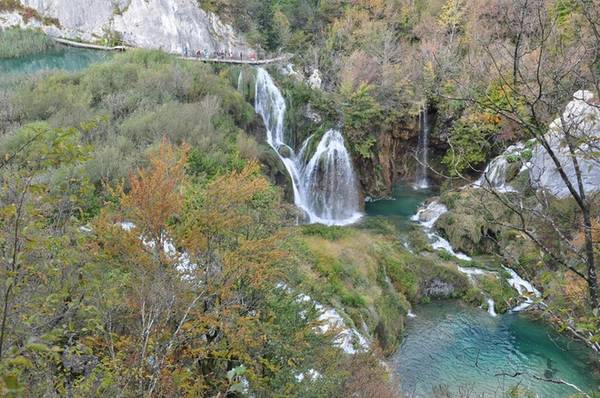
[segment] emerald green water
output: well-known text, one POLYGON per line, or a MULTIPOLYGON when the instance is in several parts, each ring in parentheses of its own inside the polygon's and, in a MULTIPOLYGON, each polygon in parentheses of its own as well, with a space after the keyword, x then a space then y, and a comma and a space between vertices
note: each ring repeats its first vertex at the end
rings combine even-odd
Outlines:
POLYGON ((458 394, 459 388, 470 393, 469 397, 505 397, 503 393, 513 386, 519 384, 540 397, 559 398, 575 395, 577 391, 571 387, 537 380, 535 376, 546 379, 561 380, 574 384, 586 392, 597 391, 600 379, 593 376, 588 359, 590 351, 582 345, 557 334, 545 325, 518 314, 508 314, 495 317, 489 316, 486 311, 451 301, 418 306, 414 310, 416 317, 408 320, 405 339, 392 360, 392 365, 399 378, 403 391, 421 397, 431 397, 436 386, 447 385, 453 394, 458 394), (496 374, 505 373, 513 375, 518 372, 523 374, 516 377, 502 376, 496 374))
POLYGON ((394 188, 392 199, 379 200, 365 203, 365 209, 368 216, 380 216, 384 217, 400 226, 409 222, 411 216, 415 214, 422 203, 429 197, 434 196, 434 191, 430 190, 416 190, 411 186, 406 184, 398 185, 394 188))
MULTIPOLYGON (((573 384, 587 392, 597 391, 600 380, 590 368, 590 350, 583 345, 559 335, 543 322, 535 321, 520 314, 507 314, 491 317, 486 311, 454 301, 442 301, 413 308, 417 317, 408 319, 403 343, 391 359, 392 366, 399 379, 403 391, 407 396, 428 398, 434 396, 434 389, 444 385, 448 387, 453 397, 506 397, 505 391, 518 384, 533 393, 532 397, 551 398, 569 397, 577 394, 577 390, 569 386, 541 381, 535 377, 556 380, 560 379, 573 384), (496 375, 500 373, 513 374, 522 373, 515 377, 496 375)), ((398 226, 400 235, 410 225, 410 218, 427 198, 437 194, 430 190, 414 190, 410 185, 401 185, 395 189, 393 199, 366 203, 366 212, 368 216, 384 217, 398 226)))
POLYGON ((63 47, 47 52, 18 58, 4 59, 0 58, 0 76, 5 77, 8 75, 27 75, 49 70, 58 70, 75 71, 83 69, 89 66, 90 64, 104 60, 111 56, 109 53, 84 49, 79 49, 67 47, 63 47))

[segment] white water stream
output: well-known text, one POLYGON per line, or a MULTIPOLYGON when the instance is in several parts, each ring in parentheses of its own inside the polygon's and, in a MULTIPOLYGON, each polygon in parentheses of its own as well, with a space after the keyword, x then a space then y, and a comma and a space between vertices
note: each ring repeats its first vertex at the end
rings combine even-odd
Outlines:
POLYGON ((286 109, 285 99, 266 70, 258 67, 256 81, 255 111, 262 116, 267 132, 267 142, 276 152, 283 163, 291 178, 295 205, 304 211, 310 223, 320 223, 328 225, 346 225, 356 222, 362 215, 359 211, 359 193, 350 155, 345 146, 343 136, 339 130, 331 129, 325 133, 318 144, 314 153, 306 163, 306 153, 313 136, 306 139, 297 155, 290 141, 285 135, 284 125, 286 109))
POLYGON ((415 188, 420 189, 425 189, 429 187, 428 177, 427 179, 428 171, 428 160, 429 142, 430 126, 427 106, 421 112, 419 116, 419 130, 420 130, 417 154, 418 164, 417 164, 415 188))
MULTIPOLYGON (((434 200, 425 207, 421 209, 410 219, 419 223, 430 240, 432 247, 436 250, 444 250, 461 260, 468 261, 472 260, 470 257, 460 252, 456 252, 448 241, 435 232, 434 227, 435 223, 442 215, 448 211, 445 205, 434 200)), ((511 277, 506 280, 519 293, 525 301, 510 310, 513 312, 523 311, 534 303, 533 299, 541 296, 540 292, 529 282, 520 277, 514 270, 504 267, 511 277)), ((465 267, 457 266, 458 270, 468 276, 472 282, 474 277, 494 272, 472 267, 465 267)), ((494 308, 494 299, 487 297, 488 313, 493 316, 497 315, 494 308)))

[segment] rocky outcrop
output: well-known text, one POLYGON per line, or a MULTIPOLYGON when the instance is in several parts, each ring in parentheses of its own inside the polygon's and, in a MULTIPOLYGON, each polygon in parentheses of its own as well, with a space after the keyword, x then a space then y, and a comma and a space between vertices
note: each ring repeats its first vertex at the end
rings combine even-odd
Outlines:
POLYGON ((232 27, 221 22, 216 15, 202 10, 194 0, 21 0, 21 5, 13 10, 0 13, 0 27, 16 25, 41 28, 49 35, 92 42, 105 38, 121 39, 124 44, 135 47, 161 49, 167 52, 183 54, 187 48, 190 54, 199 50, 232 52, 237 54, 248 49, 246 43, 237 37, 232 27), (34 19, 25 17, 22 9, 33 10, 34 19), (46 21, 56 21, 49 25, 46 21))
POLYGON ((387 126, 377 134, 376 143, 376 149, 372 158, 355 158, 356 167, 365 196, 375 199, 390 196, 395 182, 399 180, 405 180, 409 181, 414 178, 416 163, 414 159, 414 152, 417 146, 419 130, 418 118, 407 116, 397 119, 393 125, 387 126))
POLYGON ((423 296, 436 298, 441 297, 451 297, 455 292, 455 286, 448 282, 438 279, 433 279, 425 283, 422 287, 422 292, 423 296))
MULTIPOLYGON (((578 185, 576 172, 573 158, 576 158, 580 169, 583 187, 586 193, 596 192, 600 191, 600 165, 597 156, 600 139, 600 109, 591 92, 580 90, 575 93, 572 100, 568 103, 562 115, 553 121, 544 137, 568 179, 576 190, 578 185), (573 155, 567 143, 567 137, 571 137, 573 155)), ((521 143, 511 146, 488 165, 479 180, 475 182, 474 186, 490 186, 499 192, 514 191, 513 187, 508 184, 518 174, 529 172, 529 185, 537 189, 542 189, 557 197, 562 198, 569 197, 570 193, 560 174, 555 162, 545 148, 535 138, 525 143, 521 143), (511 169, 510 164, 519 166, 518 170, 511 169)))
MULTIPOLYGON (((571 136, 575 145, 573 151, 577 159, 581 174, 584 190, 588 193, 600 191, 600 165, 597 156, 600 139, 600 110, 592 92, 581 90, 573 94, 573 100, 568 103, 562 116, 558 118, 549 126, 549 130, 545 137, 552 150, 557 157, 564 171, 572 185, 578 190, 576 172, 570 151, 566 141, 567 136, 571 136)), ((532 186, 545 189, 557 197, 568 197, 570 193, 549 153, 540 145, 536 145, 533 149, 531 160, 525 167, 530 170, 530 181, 532 186)))

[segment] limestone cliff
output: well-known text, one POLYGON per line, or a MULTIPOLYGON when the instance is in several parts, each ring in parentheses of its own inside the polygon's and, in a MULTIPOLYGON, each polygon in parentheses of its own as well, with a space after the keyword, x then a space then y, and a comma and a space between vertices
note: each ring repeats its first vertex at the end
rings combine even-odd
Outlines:
POLYGON ((187 48, 190 53, 200 50, 215 51, 231 51, 235 53, 248 48, 245 42, 236 35, 232 27, 221 22, 216 15, 203 11, 195 0, 20 0, 20 6, 0 12, 0 27, 18 25, 22 26, 39 27, 51 35, 92 42, 97 41, 105 37, 120 38, 125 44, 136 47, 161 49, 168 52, 181 54, 187 48))

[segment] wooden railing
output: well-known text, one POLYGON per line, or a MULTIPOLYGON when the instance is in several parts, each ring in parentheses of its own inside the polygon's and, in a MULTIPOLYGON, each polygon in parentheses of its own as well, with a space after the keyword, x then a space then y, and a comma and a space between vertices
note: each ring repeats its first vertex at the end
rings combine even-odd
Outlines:
MULTIPOLYGON (((177 56, 179 59, 212 63, 236 64, 255 65, 262 65, 285 62, 291 59, 293 55, 291 54, 284 54, 276 57, 263 59, 248 59, 203 57, 201 56, 196 57, 190 56, 177 56)), ((104 51, 124 51, 134 49, 134 47, 124 46, 105 46, 88 43, 79 42, 62 38, 50 37, 55 41, 61 44, 73 47, 104 51)))

